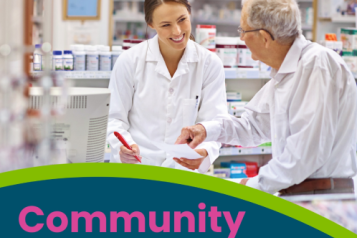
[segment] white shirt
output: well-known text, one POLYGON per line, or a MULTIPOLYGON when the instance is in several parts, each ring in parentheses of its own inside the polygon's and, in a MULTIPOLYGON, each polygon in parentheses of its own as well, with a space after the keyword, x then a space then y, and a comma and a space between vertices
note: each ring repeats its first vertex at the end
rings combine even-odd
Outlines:
POLYGON ((356 174, 356 141, 357 96, 355 79, 341 57, 331 50, 317 44, 312 44, 302 36, 295 40, 278 72, 274 69, 271 74, 272 79, 261 89, 247 105, 245 112, 240 119, 224 116, 218 116, 213 122, 202 122, 207 131, 206 141, 217 141, 230 144, 238 144, 244 146, 253 146, 272 141, 272 158, 267 165, 260 168, 259 175, 248 180, 247 186, 262 190, 269 193, 274 193, 280 190, 301 182, 307 178, 351 177, 356 174))
MULTIPOLYGON (((225 89, 225 79, 224 70, 221 60, 213 53, 192 41, 188 41, 187 46, 173 77, 170 75, 160 51, 157 36, 152 39, 144 42, 124 52, 118 59, 112 72, 109 87, 111 94, 108 130, 108 141, 111 145, 112 153, 111 162, 120 162, 119 153, 121 144, 112 132, 117 131, 123 135, 129 145, 135 144, 139 146, 141 156, 143 157, 142 164, 153 165, 175 168, 187 169, 173 161, 172 157, 155 147, 155 141, 162 142, 173 145, 180 134, 183 127, 193 125, 198 121, 211 120, 218 114, 227 114, 227 105, 225 89)), ((197 172, 205 173, 219 155, 220 142, 206 142, 198 147, 206 149, 208 154, 197 172)))

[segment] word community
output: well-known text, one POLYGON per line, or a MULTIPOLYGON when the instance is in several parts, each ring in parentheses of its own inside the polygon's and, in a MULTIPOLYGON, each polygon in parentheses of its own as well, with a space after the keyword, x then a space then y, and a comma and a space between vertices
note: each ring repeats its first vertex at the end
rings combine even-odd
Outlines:
MULTIPOLYGON (((107 217, 103 212, 97 211, 91 214, 85 211, 72 211, 70 215, 71 221, 71 225, 70 229, 73 234, 79 232, 78 221, 80 219, 85 219, 85 228, 81 227, 81 231, 89 232, 93 232, 93 218, 98 218, 94 220, 99 223, 99 232, 109 232, 115 233, 118 232, 118 222, 124 222, 124 232, 132 232, 132 220, 137 218, 138 232, 152 232, 157 233, 161 232, 168 233, 173 232, 177 233, 186 232, 181 230, 181 223, 186 222, 188 228, 187 232, 192 233, 196 232, 205 233, 207 229, 206 226, 206 218, 209 222, 210 228, 213 232, 222 233, 222 227, 218 225, 218 219, 224 219, 230 231, 228 238, 235 237, 245 215, 244 211, 239 211, 234 221, 229 211, 218 211, 217 206, 211 206, 209 211, 205 211, 206 207, 206 203, 201 203, 197 206, 200 210, 198 213, 198 231, 197 231, 195 222, 197 221, 195 215, 189 211, 173 211, 173 231, 170 229, 171 225, 170 221, 171 215, 171 211, 164 211, 162 215, 163 216, 163 220, 162 224, 157 225, 157 211, 152 211, 148 212, 148 221, 150 230, 147 229, 146 224, 147 217, 142 212, 136 211, 130 214, 124 211, 111 211, 109 217, 109 231, 107 229, 107 217)), ((44 216, 44 212, 39 207, 33 206, 27 206, 19 213, 19 224, 24 231, 31 233, 41 232, 45 224, 44 223, 28 224, 29 219, 25 219, 29 213, 34 213, 39 217, 44 216)), ((46 219, 46 223, 47 227, 51 232, 58 233, 64 232, 68 228, 69 222, 68 216, 64 213, 59 211, 54 211, 49 214, 46 219), (59 226, 54 226, 54 218, 61 221, 59 226)))

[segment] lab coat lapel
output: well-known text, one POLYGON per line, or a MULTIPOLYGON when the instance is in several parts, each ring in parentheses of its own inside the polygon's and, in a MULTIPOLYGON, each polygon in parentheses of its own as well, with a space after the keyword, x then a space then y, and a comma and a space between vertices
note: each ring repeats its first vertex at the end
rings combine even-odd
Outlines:
POLYGON ((185 51, 180 61, 177 69, 173 77, 173 79, 174 79, 189 72, 189 67, 188 63, 198 62, 198 56, 196 47, 193 41, 189 40, 186 47, 185 51))
POLYGON ((198 56, 196 47, 193 41, 189 40, 184 53, 180 61, 177 69, 173 77, 171 77, 161 53, 159 47, 158 38, 157 34, 155 37, 148 41, 149 43, 148 51, 147 52, 146 61, 156 61, 157 63, 155 70, 158 73, 162 75, 166 78, 170 80, 172 80, 180 76, 188 73, 189 69, 188 62, 198 62, 198 56))
POLYGON ((171 76, 167 68, 164 60, 161 54, 158 42, 158 37, 156 34, 156 36, 149 40, 149 46, 147 51, 146 60, 147 61, 156 61, 157 63, 154 71, 162 75, 168 79, 171 80, 171 76))

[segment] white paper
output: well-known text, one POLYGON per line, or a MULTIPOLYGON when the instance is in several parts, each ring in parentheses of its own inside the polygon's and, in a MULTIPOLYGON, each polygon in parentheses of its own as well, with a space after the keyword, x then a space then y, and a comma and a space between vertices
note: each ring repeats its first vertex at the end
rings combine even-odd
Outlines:
POLYGON ((168 144, 159 142, 154 142, 153 144, 158 148, 164 151, 170 155, 174 157, 181 158, 181 157, 189 159, 197 159, 203 157, 194 150, 190 148, 187 144, 173 145, 168 144))

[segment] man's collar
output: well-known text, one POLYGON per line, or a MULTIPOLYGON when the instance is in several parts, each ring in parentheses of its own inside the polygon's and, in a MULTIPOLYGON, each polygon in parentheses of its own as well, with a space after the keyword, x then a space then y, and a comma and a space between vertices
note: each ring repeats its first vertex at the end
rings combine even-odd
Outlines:
POLYGON ((303 48, 311 42, 307 41, 303 35, 301 35, 297 38, 296 38, 293 44, 289 50, 278 72, 275 71, 277 70, 272 70, 271 76, 277 81, 280 82, 285 76, 287 74, 296 72, 299 60, 300 59, 303 48))

